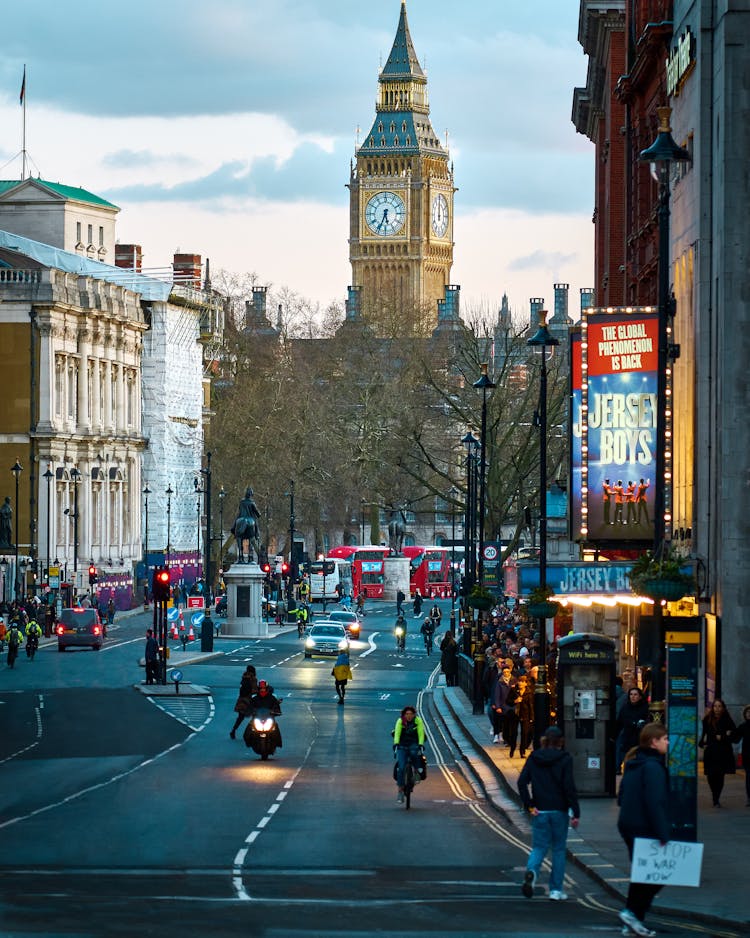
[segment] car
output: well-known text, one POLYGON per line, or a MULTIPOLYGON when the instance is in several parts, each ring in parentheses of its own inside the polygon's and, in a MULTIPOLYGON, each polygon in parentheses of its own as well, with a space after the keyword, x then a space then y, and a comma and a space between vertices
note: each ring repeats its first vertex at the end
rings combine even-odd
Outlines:
POLYGON ((314 656, 337 656, 340 651, 349 651, 349 642, 345 627, 340 623, 328 620, 324 620, 316 623, 308 630, 305 641, 304 657, 308 659, 314 656))
POLYGON ((327 613, 327 618, 331 621, 337 622, 343 625, 351 638, 356 639, 360 638, 361 628, 361 623, 359 618, 355 613, 342 610, 335 610, 327 613))
POLYGON ((98 611, 94 608, 73 607, 63 609, 59 615, 55 629, 58 641, 58 651, 63 652, 69 647, 89 647, 96 651, 101 650, 104 639, 104 629, 98 611))

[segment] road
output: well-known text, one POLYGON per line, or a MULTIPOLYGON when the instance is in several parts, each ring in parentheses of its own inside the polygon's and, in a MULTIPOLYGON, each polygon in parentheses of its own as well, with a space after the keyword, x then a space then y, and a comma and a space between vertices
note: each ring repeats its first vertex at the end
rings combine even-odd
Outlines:
MULTIPOLYGON (((431 689, 439 677, 439 655, 426 656, 413 620, 405 654, 397 654, 391 632, 393 605, 372 606, 361 640, 352 646, 353 674, 344 707, 336 705, 330 659, 304 660, 296 630, 258 640, 221 639, 215 647, 225 654, 184 667, 185 680, 210 689, 206 696, 157 698, 139 692, 146 615, 116 622, 102 651, 41 649, 33 663, 21 656, 14 671, 0 667, 0 772, 0 923, 3 935, 41 938, 150 935, 251 936, 479 936, 620 934, 616 903, 578 869, 568 868, 568 903, 523 898, 519 889, 528 840, 474 791, 434 712, 431 689), (283 747, 266 763, 229 734, 240 675, 250 662, 283 699, 283 747), (417 702, 428 728, 429 778, 415 790, 410 812, 396 803, 390 732, 403 705, 417 702)), ((697 926, 676 926, 662 934, 711 934, 697 926)))

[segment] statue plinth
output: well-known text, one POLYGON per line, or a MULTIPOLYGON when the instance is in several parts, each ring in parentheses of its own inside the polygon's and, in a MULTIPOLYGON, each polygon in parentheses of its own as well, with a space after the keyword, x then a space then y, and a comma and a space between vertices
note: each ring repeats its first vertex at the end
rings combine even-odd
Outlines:
POLYGON ((264 575, 257 563, 235 563, 223 573, 227 591, 227 618, 221 629, 221 635, 263 637, 268 635, 268 624, 262 614, 262 600, 264 575))
POLYGON ((401 556, 389 556, 384 559, 384 585, 383 598, 395 602, 399 588, 407 598, 410 594, 409 559, 401 556))

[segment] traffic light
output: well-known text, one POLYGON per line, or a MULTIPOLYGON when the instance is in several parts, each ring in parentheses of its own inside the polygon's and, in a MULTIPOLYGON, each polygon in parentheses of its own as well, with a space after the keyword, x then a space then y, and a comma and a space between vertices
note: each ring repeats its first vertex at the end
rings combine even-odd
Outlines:
POLYGON ((288 576, 287 575, 289 571, 289 566, 286 562, 282 562, 281 565, 281 571, 282 577, 288 576))
POLYGON ((156 567, 154 570, 152 586, 152 592, 154 601, 160 601, 165 602, 169 600, 170 596, 170 578, 169 569, 162 567, 156 567))
POLYGON ((261 568, 264 574, 264 578, 267 580, 271 579, 271 565, 267 562, 262 564, 261 568))
POLYGON ((97 581, 97 570, 96 566, 91 564, 88 569, 89 577, 89 584, 93 586, 97 581))

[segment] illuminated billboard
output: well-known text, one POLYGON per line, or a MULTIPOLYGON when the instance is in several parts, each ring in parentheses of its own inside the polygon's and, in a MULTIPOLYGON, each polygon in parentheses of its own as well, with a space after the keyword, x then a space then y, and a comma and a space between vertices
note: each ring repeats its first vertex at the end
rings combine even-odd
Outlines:
POLYGON ((572 404, 571 477, 572 515, 575 539, 597 546, 633 545, 642 546, 653 542, 657 434, 658 316, 654 307, 608 309, 592 308, 583 312, 580 333, 571 338, 571 400, 572 404))

